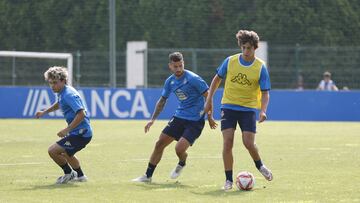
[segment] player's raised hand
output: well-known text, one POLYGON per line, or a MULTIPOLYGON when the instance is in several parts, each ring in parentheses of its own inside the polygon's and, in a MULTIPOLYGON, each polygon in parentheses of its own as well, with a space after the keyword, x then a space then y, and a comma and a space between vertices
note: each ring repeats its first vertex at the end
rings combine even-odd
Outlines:
POLYGON ((267 118, 267 116, 265 112, 261 111, 259 114, 259 121, 258 122, 260 123, 266 120, 267 118))
POLYGON ((39 111, 35 113, 35 118, 39 118, 43 116, 45 113, 45 111, 39 111))
POLYGON ((147 133, 150 129, 151 125, 152 126, 154 122, 154 120, 150 120, 146 125, 145 128, 145 133, 147 133))

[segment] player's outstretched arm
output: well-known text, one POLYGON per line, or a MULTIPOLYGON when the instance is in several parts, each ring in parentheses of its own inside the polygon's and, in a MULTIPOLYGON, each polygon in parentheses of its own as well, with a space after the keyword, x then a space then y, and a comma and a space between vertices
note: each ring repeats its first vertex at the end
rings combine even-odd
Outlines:
POLYGON ((54 111, 59 109, 59 105, 57 101, 56 104, 55 102, 52 106, 45 110, 36 112, 35 115, 36 118, 39 118, 46 114, 54 111))
POLYGON ((216 74, 213 79, 211 83, 210 87, 208 91, 208 96, 207 94, 206 101, 204 107, 204 112, 209 112, 211 110, 213 101, 213 97, 220 84, 222 80, 217 74, 216 74))
POLYGON ((159 100, 157 102, 155 107, 155 111, 153 113, 150 121, 146 124, 145 129, 145 133, 147 133, 150 129, 151 125, 152 126, 156 119, 163 109, 166 103, 167 98, 166 98, 162 96, 161 96, 159 100))
MULTIPOLYGON (((210 110, 206 112, 209 125, 211 129, 216 129, 217 125, 218 125, 215 121, 213 117, 213 104, 211 99, 209 102, 210 106, 210 110)), ((207 90, 204 94, 203 92, 203 96, 206 98, 207 98, 209 94, 208 95, 208 91, 207 90)))
POLYGON ((267 118, 267 117, 266 113, 269 101, 269 91, 262 91, 261 104, 261 110, 259 114, 259 120, 258 122, 260 123, 266 120, 267 118))

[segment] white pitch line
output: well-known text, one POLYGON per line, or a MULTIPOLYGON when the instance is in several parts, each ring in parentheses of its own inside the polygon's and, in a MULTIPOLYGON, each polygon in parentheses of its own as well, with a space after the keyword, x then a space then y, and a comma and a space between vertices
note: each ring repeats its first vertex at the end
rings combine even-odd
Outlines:
POLYGON ((30 165, 40 165, 45 163, 47 162, 26 162, 28 163, 24 162, 26 163, 5 163, 1 164, 0 162, 0 166, 15 166, 30 165))

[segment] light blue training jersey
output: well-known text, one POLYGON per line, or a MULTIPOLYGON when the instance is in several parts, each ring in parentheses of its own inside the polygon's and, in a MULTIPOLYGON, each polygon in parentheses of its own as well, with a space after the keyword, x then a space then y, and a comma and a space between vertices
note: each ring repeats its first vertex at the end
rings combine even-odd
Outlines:
POLYGON ((83 135, 83 137, 91 137, 92 135, 92 129, 90 125, 89 115, 88 117, 87 111, 79 94, 73 87, 65 85, 63 89, 58 94, 58 100, 59 106, 62 111, 67 123, 70 124, 74 119, 76 115, 79 110, 85 110, 85 117, 81 123, 76 127, 72 130, 71 130, 69 134, 84 134, 81 132, 85 130, 88 132, 83 135))
POLYGON ((173 74, 166 80, 162 92, 162 97, 168 98, 171 92, 175 94, 178 100, 178 106, 175 112, 174 116, 184 119, 195 121, 197 121, 204 118, 204 110, 203 112, 204 107, 205 99, 202 94, 206 92, 209 88, 207 84, 201 77, 194 73, 188 70, 185 70, 183 75, 179 79, 173 74))

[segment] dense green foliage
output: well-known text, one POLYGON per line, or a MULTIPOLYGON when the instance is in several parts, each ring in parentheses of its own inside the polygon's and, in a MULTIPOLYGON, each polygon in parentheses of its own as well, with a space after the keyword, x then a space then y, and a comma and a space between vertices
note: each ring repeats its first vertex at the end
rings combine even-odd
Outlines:
MULTIPOLYGON (((232 48, 236 47, 234 36, 238 29, 249 29, 256 30, 262 39, 274 44, 293 45, 297 43, 304 45, 321 45, 325 46, 344 45, 360 45, 360 3, 356 0, 301 0, 297 1, 277 0, 256 0, 252 1, 238 0, 175 0, 171 1, 153 0, 116 0, 117 39, 117 50, 125 50, 126 42, 133 40, 147 40, 151 48, 173 47, 220 48, 232 48)), ((71 51, 80 50, 107 51, 109 46, 108 36, 109 24, 108 18, 109 12, 108 1, 86 0, 64 0, 60 1, 50 0, 27 1, 23 0, 1 0, 0 5, 0 42, 2 50, 53 51, 71 51)))

